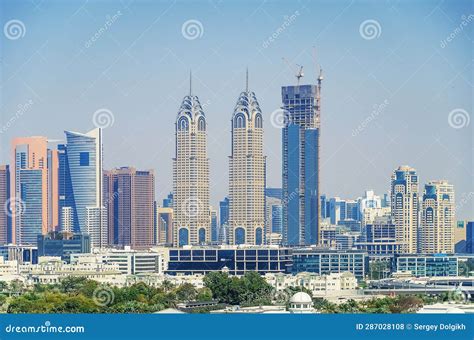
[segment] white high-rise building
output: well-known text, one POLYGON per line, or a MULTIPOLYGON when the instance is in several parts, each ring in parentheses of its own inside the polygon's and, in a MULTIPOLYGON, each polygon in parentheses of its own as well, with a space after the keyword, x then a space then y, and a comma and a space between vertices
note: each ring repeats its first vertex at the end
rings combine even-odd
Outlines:
POLYGON ((248 72, 247 75, 247 88, 240 94, 233 112, 231 123, 232 129, 232 150, 229 159, 229 240, 230 244, 263 244, 265 240, 264 226, 265 222, 265 157, 263 153, 263 121, 262 114, 255 93, 248 90, 248 72))
POLYGON ((419 234, 419 252, 427 254, 442 253, 454 253, 455 208, 454 187, 446 181, 442 180, 440 181, 432 181, 425 185, 424 193, 422 199, 422 205, 421 224, 419 234))
MULTIPOLYGON (((86 232, 90 234, 91 242, 91 246, 95 248, 99 248, 107 246, 107 236, 108 234, 107 217, 103 203, 103 165, 102 132, 102 128, 97 128, 85 133, 81 133, 69 131, 65 131, 67 142, 66 150, 67 160, 67 171, 65 171, 70 177, 70 186, 66 190, 67 194, 70 198, 68 204, 71 209, 68 213, 72 215, 73 232, 86 232)), ((70 224, 71 215, 68 218, 70 224)))
POLYGON ((396 238, 397 242, 401 243, 401 252, 413 254, 417 253, 417 238, 419 222, 419 183, 418 176, 415 169, 408 166, 401 166, 392 173, 391 184, 391 212, 395 228, 396 238))
POLYGON ((190 83, 190 93, 183 100, 176 119, 175 128, 176 147, 173 162, 173 222, 174 226, 173 230, 174 234, 173 241, 174 246, 194 245, 211 242, 211 233, 209 213, 209 160, 207 154, 207 127, 206 118, 198 97, 192 95, 190 83))

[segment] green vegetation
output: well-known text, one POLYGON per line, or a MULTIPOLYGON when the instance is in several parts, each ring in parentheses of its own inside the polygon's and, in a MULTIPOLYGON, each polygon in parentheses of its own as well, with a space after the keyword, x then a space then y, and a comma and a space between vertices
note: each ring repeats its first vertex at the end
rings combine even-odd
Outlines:
POLYGON ((212 297, 222 303, 233 305, 249 306, 266 305, 270 305, 273 290, 272 286, 268 284, 262 276, 255 272, 250 272, 239 278, 237 277, 230 277, 227 273, 217 272, 211 272, 204 279, 205 287, 209 288, 212 293, 212 297))
POLYGON ((365 301, 358 302, 354 300, 349 300, 343 303, 339 304, 332 303, 320 298, 314 299, 314 307, 322 313, 378 313, 382 314, 391 313, 412 313, 419 309, 425 302, 421 297, 410 295, 401 295, 403 296, 392 297, 376 298, 365 301))
MULTIPOLYGON (((28 288, 19 281, 14 281, 8 284, 0 281, 0 312, 7 313, 152 313, 168 308, 175 308, 179 303, 193 301, 203 301, 218 300, 218 306, 205 306, 192 309, 191 313, 207 313, 214 309, 229 305, 251 306, 276 304, 288 306, 289 300, 293 294, 299 291, 304 291, 311 295, 310 291, 302 287, 291 287, 282 292, 276 293, 263 277, 252 271, 241 277, 234 277, 222 272, 214 272, 207 275, 204 279, 204 288, 196 289, 193 285, 188 283, 177 286, 168 281, 164 281, 159 287, 153 287, 143 283, 137 283, 127 287, 120 288, 101 284, 95 281, 77 277, 67 277, 58 284, 50 285, 37 284, 28 288)), ((364 301, 349 300, 339 304, 333 303, 321 298, 313 298, 314 308, 321 313, 413 313, 423 305, 452 300, 452 294, 447 293, 439 296, 418 295, 404 295, 393 297, 375 298, 364 301)))

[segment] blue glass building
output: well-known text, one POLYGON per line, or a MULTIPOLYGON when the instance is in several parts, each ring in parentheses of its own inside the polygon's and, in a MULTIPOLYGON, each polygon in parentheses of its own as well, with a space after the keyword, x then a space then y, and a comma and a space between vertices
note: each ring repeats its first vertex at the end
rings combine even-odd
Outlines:
POLYGON ((100 247, 105 246, 108 242, 108 237, 105 208, 103 206, 103 185, 102 132, 99 127, 85 134, 76 132, 66 131, 67 145, 62 162, 62 166, 66 168, 61 170, 65 179, 63 184, 65 193, 64 204, 72 208, 72 216, 73 232, 85 232, 90 234, 91 238, 91 244, 95 247, 100 247))
POLYGON ((38 256, 54 256, 61 257, 62 261, 70 262, 70 255, 80 253, 90 253, 90 239, 89 235, 80 233, 76 234, 60 233, 53 232, 46 235, 38 235, 37 240, 38 256))
POLYGON ((436 254, 432 255, 401 255, 394 258, 394 271, 404 271, 411 272, 413 276, 417 277, 450 276, 458 276, 458 257, 454 256, 449 256, 445 254, 436 254))
POLYGON ((295 274, 301 272, 309 272, 316 273, 320 275, 324 275, 332 273, 352 272, 358 279, 363 279, 368 269, 369 263, 367 253, 360 251, 352 250, 342 251, 332 250, 321 248, 302 248, 300 249, 294 249, 292 255, 293 262, 292 271, 295 274))
POLYGON ((322 75, 318 79, 318 85, 302 85, 282 87, 282 99, 285 118, 285 125, 282 132, 282 151, 283 165, 282 170, 283 188, 283 233, 284 243, 290 245, 309 245, 318 243, 320 211, 319 178, 319 150, 320 128, 320 95, 322 75))
POLYGON ((281 248, 261 247, 235 248, 205 247, 194 247, 190 249, 173 248, 169 249, 169 257, 168 268, 166 273, 172 275, 182 274, 186 275, 201 274, 205 274, 214 271, 228 270, 230 275, 243 275, 249 271, 255 271, 263 275, 266 273, 291 273, 291 253, 289 248, 281 248))
POLYGON ((474 221, 469 221, 466 225, 466 253, 470 254, 474 254, 474 221))

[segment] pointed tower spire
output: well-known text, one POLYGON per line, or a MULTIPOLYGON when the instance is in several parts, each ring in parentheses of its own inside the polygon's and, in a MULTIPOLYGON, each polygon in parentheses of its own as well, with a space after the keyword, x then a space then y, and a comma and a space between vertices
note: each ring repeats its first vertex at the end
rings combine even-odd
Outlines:
POLYGON ((189 80, 189 96, 192 96, 192 72, 190 69, 189 80))
POLYGON ((248 85, 248 66, 246 69, 246 91, 247 93, 249 88, 248 85))

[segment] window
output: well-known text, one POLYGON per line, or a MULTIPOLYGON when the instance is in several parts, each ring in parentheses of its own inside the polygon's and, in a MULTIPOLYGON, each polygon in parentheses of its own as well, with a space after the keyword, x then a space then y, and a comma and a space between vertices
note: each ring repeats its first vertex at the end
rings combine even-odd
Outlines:
POLYGON ((244 244, 245 242, 245 232, 244 228, 240 227, 239 227, 235 229, 235 244, 239 245, 240 244, 244 244))
POLYGON ((89 166, 89 152, 80 152, 80 157, 79 162, 80 160, 80 166, 89 166))
POLYGON ((262 116, 259 114, 257 114, 255 118, 255 127, 258 128, 262 128, 262 116))
POLYGON ((189 234, 188 229, 184 228, 181 228, 179 231, 179 246, 183 246, 188 244, 189 243, 188 236, 189 238, 189 234))
POLYGON ((200 228, 199 231, 199 242, 200 244, 205 243, 206 239, 206 230, 204 228, 200 228))

